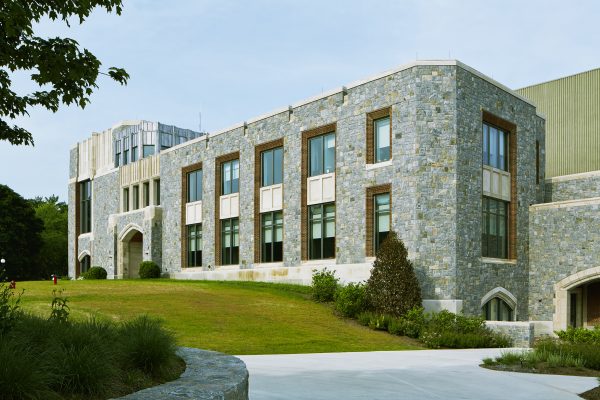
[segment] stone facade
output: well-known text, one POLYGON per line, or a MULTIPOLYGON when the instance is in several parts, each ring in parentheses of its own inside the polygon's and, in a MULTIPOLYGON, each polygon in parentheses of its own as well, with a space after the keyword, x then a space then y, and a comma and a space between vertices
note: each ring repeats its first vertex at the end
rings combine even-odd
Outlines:
POLYGON ((589 172, 571 175, 561 176, 551 178, 546 181, 546 202, 558 202, 571 200, 575 200, 600 197, 600 171, 589 172))
MULTIPOLYGON (((160 152, 161 204, 123 213, 119 206, 123 195, 119 181, 120 167, 93 177, 93 232, 71 240, 81 251, 89 249, 93 265, 105 265, 111 277, 122 277, 123 249, 134 230, 143 234, 143 258, 159 263, 164 273, 182 279, 226 279, 284 281, 307 284, 314 268, 331 267, 345 281, 359 281, 368 278, 372 260, 367 254, 366 197, 368 187, 391 185, 391 226, 405 242, 420 281, 425 305, 430 309, 448 309, 477 315, 481 313, 481 299, 492 289, 502 287, 516 298, 516 315, 519 320, 529 319, 530 225, 529 205, 544 201, 544 185, 536 183, 536 140, 544 147, 544 120, 536 114, 534 106, 502 85, 457 61, 418 62, 254 119, 226 130, 200 137, 160 152), (481 258, 482 178, 482 120, 485 113, 515 125, 514 146, 515 186, 512 202, 516 203, 514 219, 514 255, 508 260, 481 258), (335 259, 307 261, 302 259, 302 132, 335 123, 335 196, 336 240, 335 259), (283 139, 283 263, 255 264, 255 162, 255 147, 277 139, 283 139), (219 266, 215 254, 216 212, 215 159, 239 151, 239 265, 219 266), (181 249, 182 238, 182 168, 202 162, 203 177, 202 198, 202 267, 184 268, 181 249), (367 165, 367 123, 370 112, 390 108, 391 122, 391 160, 367 165)), ((76 172, 71 171, 70 204, 76 204, 76 172)), ((70 213, 70 230, 74 227, 75 212, 70 213)), ((72 164, 77 165, 76 153, 71 155, 72 164)), ((543 151, 540 158, 543 172, 543 151)))

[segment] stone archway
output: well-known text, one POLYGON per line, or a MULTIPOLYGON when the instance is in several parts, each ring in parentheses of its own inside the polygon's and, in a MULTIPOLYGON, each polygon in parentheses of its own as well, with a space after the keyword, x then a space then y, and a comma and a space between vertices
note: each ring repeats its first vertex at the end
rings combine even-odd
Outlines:
POLYGON ((130 223, 122 232, 118 238, 118 249, 117 278, 139 278, 139 265, 143 260, 143 236, 142 229, 138 226, 130 223))
POLYGON ((600 325, 600 267, 595 267, 571 275, 558 282, 555 286, 555 312, 553 316, 553 322, 554 330, 563 330, 570 326, 577 326, 588 327, 600 325))

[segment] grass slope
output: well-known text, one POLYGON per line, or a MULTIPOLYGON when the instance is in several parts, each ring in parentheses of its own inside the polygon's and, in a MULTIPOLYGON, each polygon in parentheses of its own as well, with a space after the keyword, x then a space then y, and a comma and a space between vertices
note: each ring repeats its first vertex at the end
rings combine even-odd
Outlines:
POLYGON ((18 289, 26 289, 21 305, 25 310, 45 316, 49 314, 53 288, 63 289, 71 308, 71 318, 84 319, 92 315, 118 320, 129 319, 142 313, 160 317, 165 320, 165 327, 174 332, 179 345, 218 351, 230 354, 277 354, 418 349, 404 338, 362 327, 350 320, 341 319, 333 315, 329 307, 309 300, 309 288, 303 286, 246 282, 178 281, 172 280, 107 280, 101 281, 61 281, 56 287, 47 281, 18 283, 18 289))

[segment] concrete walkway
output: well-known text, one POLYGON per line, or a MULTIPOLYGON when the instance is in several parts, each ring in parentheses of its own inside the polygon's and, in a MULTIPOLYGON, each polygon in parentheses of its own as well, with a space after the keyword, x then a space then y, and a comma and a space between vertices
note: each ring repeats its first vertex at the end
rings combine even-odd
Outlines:
POLYGON ((598 385, 597 378, 513 373, 487 370, 478 366, 483 358, 497 356, 501 350, 493 349, 477 349, 473 350, 437 350, 382 352, 239 356, 246 364, 250 374, 250 400, 293 399, 322 400, 327 399, 394 399, 411 400, 443 399, 536 400, 568 399, 581 400, 577 395, 598 385))

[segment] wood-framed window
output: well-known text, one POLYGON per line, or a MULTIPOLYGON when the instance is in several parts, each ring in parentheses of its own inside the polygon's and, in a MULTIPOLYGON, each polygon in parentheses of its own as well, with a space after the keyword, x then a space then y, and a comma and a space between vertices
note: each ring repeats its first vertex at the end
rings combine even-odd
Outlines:
POLYGON ((221 220, 221 243, 222 247, 221 260, 222 265, 235 265, 239 264, 239 218, 231 218, 227 219, 221 220))
POLYGON ((187 195, 186 202, 193 202, 202 200, 203 174, 202 169, 198 169, 187 173, 187 195))
POLYGON ((239 161, 240 160, 236 159, 221 163, 221 195, 225 195, 239 192, 239 161))
POLYGON ((260 191, 261 187, 269 186, 274 184, 283 183, 283 153, 284 139, 280 138, 272 141, 261 144, 255 147, 254 187, 254 263, 267 262, 262 260, 268 258, 261 255, 267 250, 262 246, 263 228, 261 222, 262 220, 260 212, 260 191), (265 172, 271 176, 265 178, 265 172), (270 155, 264 156, 265 153, 270 153, 270 155))
POLYGON ((91 232, 92 228, 91 220, 92 210, 91 212, 92 206, 91 202, 92 198, 92 184, 90 180, 87 180, 80 183, 80 233, 87 233, 91 232))
POLYGON ((316 176, 335 172, 335 132, 331 132, 329 133, 313 137, 309 139, 309 176, 316 176))
POLYGON ((383 184, 377 186, 366 188, 366 256, 371 257, 375 256, 377 251, 391 229, 391 184, 383 184))
POLYGON ((486 111, 482 111, 482 164, 487 168, 491 167, 496 170, 505 171, 510 174, 510 197, 503 198, 486 196, 482 196, 482 234, 481 245, 483 257, 517 259, 516 237, 517 199, 517 128, 515 124, 494 115, 486 111))
MULTIPOLYGON (((223 226, 220 217, 220 196, 231 193, 224 193, 223 190, 227 187, 228 192, 235 189, 235 193, 239 191, 239 164, 240 152, 233 152, 215 158, 215 212, 214 216, 215 220, 215 265, 226 265, 231 264, 228 259, 228 264, 224 264, 222 257, 224 253, 221 245, 223 238, 222 232, 223 226), (229 177, 226 179, 222 177, 223 172, 227 172, 229 173, 229 177), (230 167, 226 171, 223 167, 224 163, 229 163, 230 167), (231 161, 237 161, 237 172, 234 172, 235 166, 231 161), (235 178, 238 182, 233 182, 235 178), (223 184, 227 181, 227 185, 223 184)), ((238 228, 239 230, 239 218, 234 218, 237 220, 238 228)), ((239 259, 239 246, 237 252, 239 259)))
POLYGON ((335 258, 335 247, 336 243, 335 232, 335 203, 330 203, 326 204, 309 205, 309 259, 328 259, 335 258))
POLYGON ((391 107, 387 107, 367 114, 366 130, 367 148, 367 152, 366 156, 367 160, 367 164, 372 164, 386 161, 391 159, 392 149, 391 107))
POLYGON ((202 236, 202 224, 194 224, 186 226, 187 232, 187 267, 202 267, 202 251, 203 247, 202 236))
MULTIPOLYGON (((190 198, 194 198, 199 195, 202 196, 202 177, 198 178, 195 172, 202 171, 202 161, 182 168, 181 171, 181 209, 180 213, 181 239, 181 266, 192 266, 196 267, 202 265, 202 224, 186 225, 186 205, 190 200, 190 198), (194 235, 194 248, 192 248, 191 237, 192 232, 194 235), (192 182, 194 186, 192 191, 191 188, 192 182), (193 197, 189 197, 192 193, 193 197)), ((159 205, 160 199, 160 181, 155 179, 155 195, 159 205)))
POLYGON ((272 262, 279 262, 283 261, 283 211, 274 211, 261 214, 261 262, 265 263, 272 262))
MULTIPOLYGON (((337 128, 336 123, 333 123, 302 132, 301 159, 301 259, 306 260, 310 259, 309 254, 309 243, 310 239, 309 232, 309 215, 307 203, 307 179, 310 175, 309 174, 310 159, 309 158, 309 140, 315 137, 328 134, 335 133, 337 128)), ((315 165, 312 169, 316 172, 320 169, 315 165)), ((334 168, 332 172, 335 172, 335 155, 334 158, 334 168)), ((323 167, 325 163, 325 157, 323 157, 323 167)))

